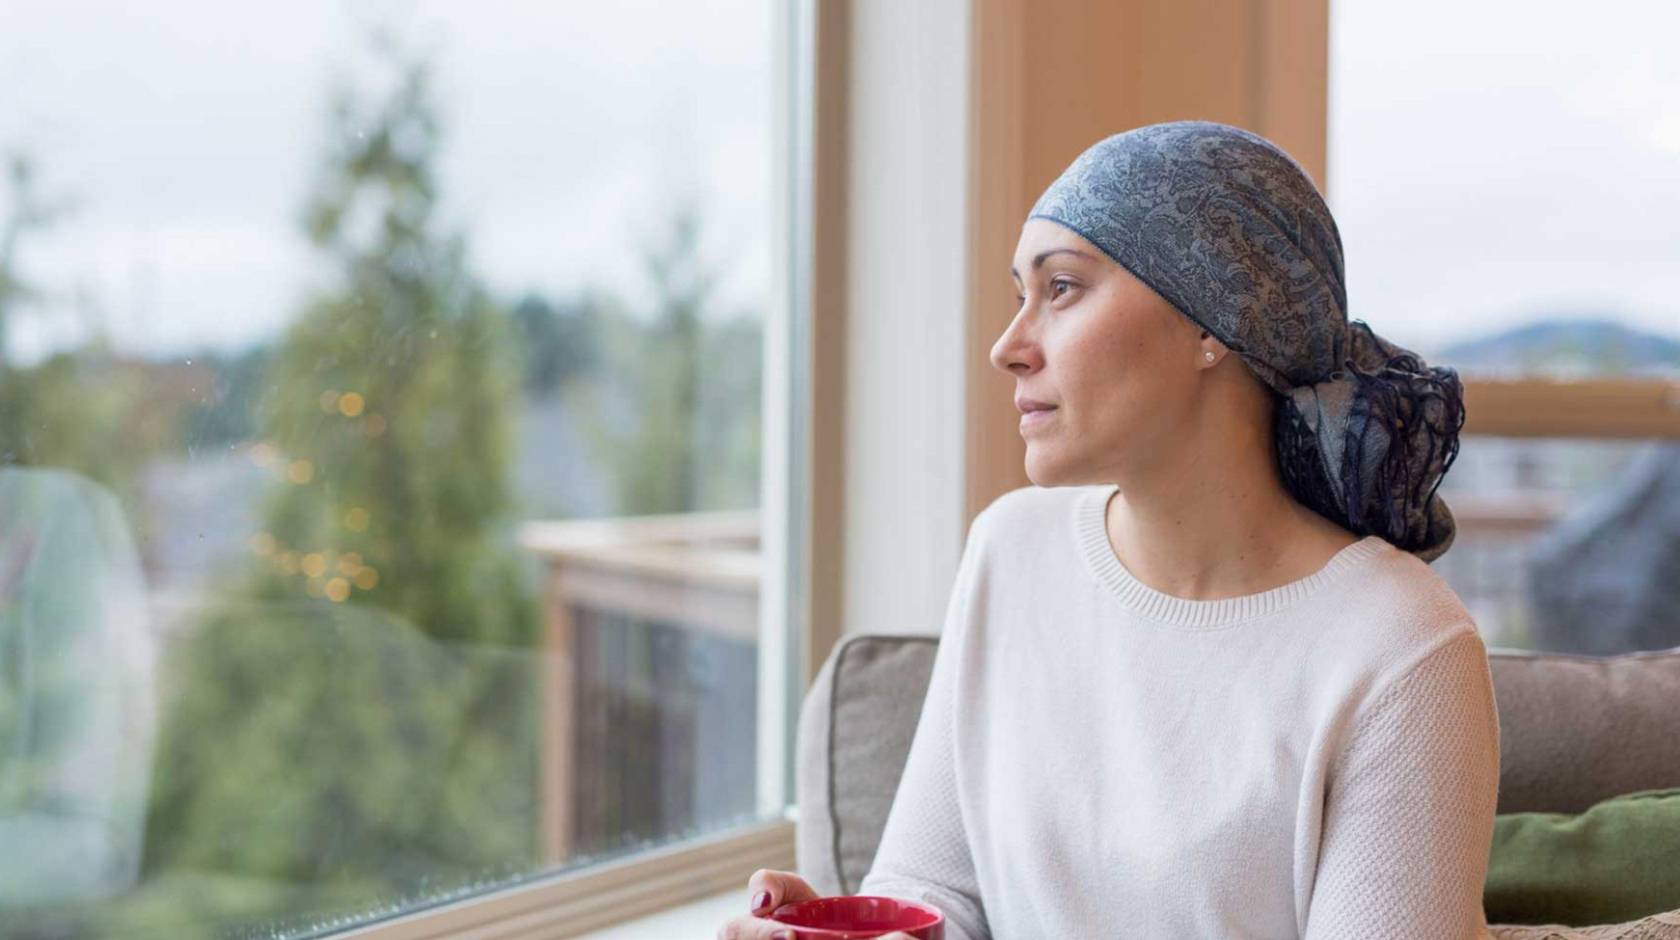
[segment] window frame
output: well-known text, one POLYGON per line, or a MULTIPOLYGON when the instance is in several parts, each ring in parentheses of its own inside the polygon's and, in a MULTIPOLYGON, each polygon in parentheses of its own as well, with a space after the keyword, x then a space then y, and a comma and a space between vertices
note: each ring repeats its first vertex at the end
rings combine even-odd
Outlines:
POLYGON ((1519 378, 1513 379, 1463 379, 1466 418, 1462 434, 1480 436, 1598 439, 1680 439, 1680 378, 1597 377, 1574 379, 1519 378))

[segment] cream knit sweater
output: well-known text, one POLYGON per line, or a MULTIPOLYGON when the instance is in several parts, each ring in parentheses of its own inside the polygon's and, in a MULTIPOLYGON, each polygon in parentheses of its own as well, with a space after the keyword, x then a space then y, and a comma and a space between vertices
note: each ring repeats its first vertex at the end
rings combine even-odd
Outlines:
POLYGON ((1104 513, 1113 485, 1018 489, 996 500, 971 524, 923 711, 876 859, 858 892, 922 898, 947 912, 947 940, 1044 940, 1048 938, 1410 938, 1446 940, 1487 936, 1482 904, 1499 780, 1499 731, 1485 644, 1457 596, 1426 563, 1374 536, 1349 546, 1309 577, 1257 594, 1210 601, 1185 600, 1151 589, 1125 570, 1108 543, 1104 513))

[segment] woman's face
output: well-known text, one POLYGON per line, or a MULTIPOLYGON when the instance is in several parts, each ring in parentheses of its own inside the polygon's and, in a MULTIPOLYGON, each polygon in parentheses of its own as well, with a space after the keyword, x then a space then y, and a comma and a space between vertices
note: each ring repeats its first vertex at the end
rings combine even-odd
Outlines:
POLYGON ((1055 407, 1037 418, 1022 414, 1020 431, 1027 444, 1026 471, 1035 485, 1056 486, 1119 482, 1172 463, 1193 436, 1182 432, 1194 418, 1198 387, 1206 349, 1225 350, 1133 275, 1077 233, 1047 219, 1029 219, 1023 227, 1012 264, 1019 311, 991 350, 991 364, 1015 377, 1017 405, 1029 398, 1055 407))

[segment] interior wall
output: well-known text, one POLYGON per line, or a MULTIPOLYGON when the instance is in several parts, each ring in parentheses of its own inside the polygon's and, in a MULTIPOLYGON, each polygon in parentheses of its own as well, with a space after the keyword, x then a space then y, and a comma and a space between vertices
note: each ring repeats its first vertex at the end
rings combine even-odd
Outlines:
MULTIPOLYGON (((969 0, 849 0, 849 53, 845 177, 845 375, 843 431, 844 608, 840 616, 846 632, 937 633, 962 547, 950 534, 964 529, 965 301, 966 297, 969 62, 969 0)), ((818 438, 842 428, 817 427, 818 438)))

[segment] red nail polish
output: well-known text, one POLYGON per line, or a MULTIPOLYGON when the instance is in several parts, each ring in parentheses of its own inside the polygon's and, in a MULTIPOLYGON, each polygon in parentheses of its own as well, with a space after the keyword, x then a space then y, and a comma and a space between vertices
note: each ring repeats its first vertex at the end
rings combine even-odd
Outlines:
POLYGON ((765 890, 757 893, 752 900, 752 911, 756 913, 769 906, 771 898, 769 891, 765 890))

